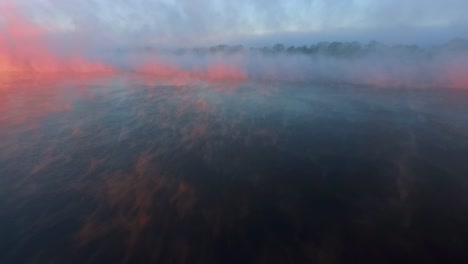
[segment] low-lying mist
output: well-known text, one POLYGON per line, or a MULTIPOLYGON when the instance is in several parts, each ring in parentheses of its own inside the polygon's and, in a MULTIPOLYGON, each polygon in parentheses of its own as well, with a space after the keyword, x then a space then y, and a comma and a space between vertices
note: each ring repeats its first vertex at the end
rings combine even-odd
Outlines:
POLYGON ((87 35, 77 34, 68 42, 51 37, 54 34, 13 12, 2 19, 0 27, 0 72, 5 73, 123 73, 130 72, 150 75, 159 78, 169 78, 183 83, 198 80, 214 82, 225 81, 265 80, 274 81, 311 81, 362 84, 386 87, 423 87, 468 88, 468 40, 457 39, 438 46, 396 45, 387 45, 375 41, 367 43, 351 42, 323 42, 298 47, 279 44, 268 47, 252 47, 220 45, 206 48, 185 48, 163 49, 139 46, 122 48, 107 42, 86 44, 87 35))
POLYGON ((291 47, 287 48, 280 44, 276 44, 272 47, 254 48, 246 48, 242 46, 232 46, 220 45, 212 48, 182 49, 167 51, 157 51, 150 48, 128 51, 121 51, 115 56, 121 65, 129 70, 164 77, 191 77, 212 80, 222 80, 229 79, 236 80, 311 81, 363 84, 379 86, 437 87, 468 88, 468 41, 460 40, 454 40, 446 44, 435 47, 420 47, 413 45, 399 45, 389 46, 376 42, 361 44, 357 42, 323 42, 309 46, 291 47))

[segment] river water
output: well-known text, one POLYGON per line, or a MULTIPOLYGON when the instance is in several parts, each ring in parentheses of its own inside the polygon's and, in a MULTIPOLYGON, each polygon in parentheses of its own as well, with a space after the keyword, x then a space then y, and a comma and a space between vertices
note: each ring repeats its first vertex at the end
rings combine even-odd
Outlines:
POLYGON ((0 263, 448 263, 452 261, 468 262, 468 91, 445 89, 374 88, 343 84, 276 82, 208 83, 197 81, 183 83, 128 74, 117 76, 59 76, 17 75, 0 77, 0 263))

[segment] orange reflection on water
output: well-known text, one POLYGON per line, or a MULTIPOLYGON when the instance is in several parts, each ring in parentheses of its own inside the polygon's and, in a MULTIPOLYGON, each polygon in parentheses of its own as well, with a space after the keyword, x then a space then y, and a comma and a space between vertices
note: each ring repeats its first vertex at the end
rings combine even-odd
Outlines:
MULTIPOLYGON (((1 153, 11 157, 20 155, 41 142, 42 135, 39 129, 44 126, 44 121, 52 115, 67 112, 73 111, 74 103, 81 100, 90 100, 93 96, 93 83, 107 82, 109 75, 69 74, 42 74, 14 73, 6 74, 5 73, 0 76, 0 146, 9 151, 1 153), (21 138, 27 134, 27 141, 21 138)), ((41 170, 44 166, 48 166, 50 158, 44 157, 44 161, 39 162, 35 168, 30 168, 33 173, 41 170)), ((82 132, 77 124, 68 124, 74 128, 72 136, 79 137, 82 132)), ((60 125, 67 125, 68 120, 63 119, 60 125)))
MULTIPOLYGON (((171 225, 172 221, 186 221, 186 217, 192 213, 197 201, 197 194, 195 189, 185 181, 164 174, 157 166, 155 156, 142 152, 134 162, 130 172, 115 172, 99 175, 104 184, 96 187, 93 194, 99 204, 92 213, 85 218, 82 226, 76 236, 79 250, 94 243, 99 242, 98 249, 106 247, 107 237, 118 232, 122 232, 124 238, 120 242, 126 258, 134 257, 147 233, 153 231, 155 227, 161 227, 171 225), (176 220, 170 217, 175 216, 176 220)), ((178 245, 169 243, 169 248, 178 247, 178 245)), ((162 233, 159 238, 167 239, 166 234, 162 233)), ((159 252, 154 252, 156 258, 159 252)), ((154 245, 156 250, 159 245, 154 245)))
POLYGON ((447 69, 448 73, 447 74, 448 79, 447 81, 451 87, 463 89, 468 89, 468 61, 463 61, 461 62, 456 64, 450 65, 447 69))
POLYGON ((71 110, 73 101, 90 96, 89 89, 89 83, 100 80, 106 80, 110 75, 52 74, 41 74, 11 73, 9 74, 2 74, 0 78, 0 119, 4 125, 8 124, 11 125, 28 124, 33 125, 52 113, 54 113, 71 110))

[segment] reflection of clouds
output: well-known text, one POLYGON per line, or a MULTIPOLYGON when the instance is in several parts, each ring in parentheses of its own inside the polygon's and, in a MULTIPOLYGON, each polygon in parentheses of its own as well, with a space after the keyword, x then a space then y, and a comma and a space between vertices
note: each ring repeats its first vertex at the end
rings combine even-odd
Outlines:
POLYGON ((89 84, 93 82, 98 81, 104 77, 97 75, 59 75, 23 74, 5 74, 0 77, 0 110, 2 121, 20 125, 24 123, 31 125, 42 121, 42 119, 53 113, 71 110, 72 104, 77 100, 79 100, 89 95, 89 84))
MULTIPOLYGON (((73 80, 23 77, 15 82, 14 78, 4 81, 0 95, 6 104, 0 104, 0 116, 9 121, 0 123, 0 149, 0 188, 0 206, 11 211, 12 219, 20 219, 24 229, 12 224, 12 237, 26 240, 12 251, 19 255, 30 244, 37 245, 43 256, 56 254, 40 245, 42 241, 72 248, 69 254, 92 263, 103 262, 108 255, 131 263, 142 258, 144 262, 190 263, 194 260, 205 263, 240 255, 255 258, 268 264, 277 260, 287 263, 292 255, 300 262, 332 258, 329 253, 342 247, 339 232, 345 223, 368 235, 378 233, 383 210, 402 213, 406 226, 411 226, 410 207, 400 208, 403 203, 412 201, 417 177, 410 165, 416 155, 430 155, 416 148, 422 145, 416 134, 418 126, 407 121, 416 120, 421 122, 447 108, 447 114, 467 108, 463 100, 436 100, 426 105, 416 103, 409 113, 403 111, 410 99, 365 89, 302 87, 291 84, 265 83, 233 83, 222 85, 199 82, 176 86, 172 81, 137 75, 122 75, 73 80), (13 122, 17 108, 27 113, 21 122, 13 122), (401 113, 415 114, 418 118, 408 120, 401 113), (59 238, 46 236, 55 232, 59 238), (34 111, 26 112, 28 104, 34 111), (383 99, 385 95, 395 100, 383 99)), ((467 145, 462 136, 468 129, 466 121, 457 122, 458 127, 443 132, 447 135, 437 139, 452 144, 458 139, 460 148, 467 145)), ((447 123, 431 125, 431 133, 455 120, 447 118, 447 123)), ((462 171, 464 165, 460 162, 450 168, 454 171, 462 171)), ((403 237, 397 230, 395 240, 403 237)))
MULTIPOLYGON (((8 178, 8 184, 1 188, 12 196, 3 202, 10 204, 19 199, 28 200, 35 196, 40 199, 50 193, 60 196, 69 194, 82 196, 82 203, 87 204, 79 230, 73 231, 79 251, 86 255, 88 246, 94 247, 94 253, 118 243, 129 260, 135 256, 148 239, 157 247, 166 247, 172 253, 155 252, 155 257, 170 254, 177 259, 193 255, 194 246, 187 242, 185 236, 177 235, 176 227, 181 225, 189 229, 193 218, 199 217, 195 209, 199 204, 199 186, 188 180, 184 168, 167 168, 167 161, 173 162, 188 154, 200 156, 205 162, 213 163, 222 158, 219 154, 225 145, 236 141, 253 131, 242 128, 245 118, 251 114, 246 108, 232 113, 235 94, 241 89, 237 83, 221 85, 208 84, 175 86, 160 79, 151 79, 136 75, 95 78, 63 79, 59 76, 22 76, 3 80, 1 94, 3 102, 0 114, 7 121, 0 124, 3 128, 1 133, 11 137, 1 139, 2 147, 0 154, 12 162, 21 163, 25 169, 20 172, 13 165, 5 169, 18 174, 8 178), (114 234, 120 234, 116 241, 108 241, 114 234), (24 141, 18 148, 10 143, 24 141), (150 232, 157 232, 152 239, 147 237, 150 232), (229 97, 228 109, 224 101, 229 97)), ((28 240, 34 241, 37 236, 55 222, 65 222, 73 213, 74 204, 57 205, 56 215, 32 223, 28 240)), ((262 130, 256 136, 262 137, 268 133, 262 130)), ((25 205, 20 205, 17 210, 22 211, 25 205)))
MULTIPOLYGON (((104 184, 96 188, 95 196, 97 207, 85 220, 83 225, 76 237, 79 243, 83 247, 98 240, 98 244, 104 247, 108 237, 116 233, 122 234, 123 247, 127 258, 133 257, 137 248, 141 244, 141 240, 145 238, 145 234, 156 227, 163 228, 159 231, 164 232, 164 226, 191 213, 197 200, 196 192, 189 184, 180 179, 173 178, 169 175, 164 175, 154 166, 155 160, 151 155, 142 153, 138 158, 131 172, 114 172, 100 176, 104 184)), ((164 234, 160 234, 156 239, 167 239, 164 234)))

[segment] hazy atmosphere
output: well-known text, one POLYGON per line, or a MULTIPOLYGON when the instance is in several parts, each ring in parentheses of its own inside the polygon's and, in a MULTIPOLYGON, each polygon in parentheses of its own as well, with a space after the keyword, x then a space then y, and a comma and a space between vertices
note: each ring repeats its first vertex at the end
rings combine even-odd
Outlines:
POLYGON ((45 0, 41 1, 9 0, 0 5, 2 16, 0 29, 3 33, 0 42, 1 67, 3 71, 62 72, 107 72, 126 71, 146 73, 161 77, 216 79, 322 80, 376 85, 433 86, 464 88, 468 82, 465 74, 468 58, 468 42, 463 38, 468 26, 468 21, 463 11, 468 7, 466 1, 357 1, 210 1, 206 0, 186 1, 61 1, 45 0))
POLYGON ((316 263, 320 264, 363 263, 468 263, 468 0, 250 0, 0 0, 0 264, 45 263, 168 263, 175 264, 204 263, 316 263))

